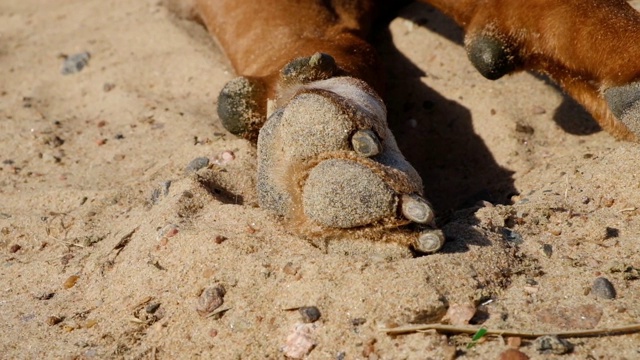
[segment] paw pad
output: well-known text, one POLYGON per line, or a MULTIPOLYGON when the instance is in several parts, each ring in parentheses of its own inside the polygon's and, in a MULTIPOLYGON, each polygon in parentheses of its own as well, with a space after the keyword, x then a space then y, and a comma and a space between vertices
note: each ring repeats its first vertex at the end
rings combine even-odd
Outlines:
POLYGON ((375 222, 395 213, 397 200, 392 189, 386 185, 382 178, 363 165, 351 161, 340 159, 332 159, 321 162, 311 170, 303 188, 303 197, 302 202, 305 215, 309 218, 327 227, 344 228, 349 228, 366 225, 375 222))

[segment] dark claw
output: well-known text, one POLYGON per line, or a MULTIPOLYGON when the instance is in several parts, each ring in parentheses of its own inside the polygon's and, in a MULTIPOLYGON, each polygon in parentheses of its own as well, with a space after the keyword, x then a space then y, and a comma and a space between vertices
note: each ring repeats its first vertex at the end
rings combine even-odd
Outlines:
POLYGON ((440 230, 433 230, 425 230, 420 233, 416 241, 413 245, 414 249, 419 252, 427 254, 436 252, 441 249, 444 244, 445 240, 444 233, 440 230))
POLYGON ((403 215, 408 219, 414 222, 422 224, 428 224, 432 222, 434 218, 434 213, 427 201, 421 197, 413 194, 411 195, 403 195, 401 199, 401 210, 403 215))

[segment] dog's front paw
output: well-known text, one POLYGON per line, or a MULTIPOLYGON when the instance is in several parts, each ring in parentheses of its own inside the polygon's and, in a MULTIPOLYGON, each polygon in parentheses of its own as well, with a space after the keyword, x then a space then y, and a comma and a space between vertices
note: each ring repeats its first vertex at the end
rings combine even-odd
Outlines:
POLYGON ((310 236, 332 238, 347 233, 411 246, 418 251, 428 253, 438 251, 445 241, 441 231, 433 229, 434 215, 432 208, 422 196, 422 182, 416 171, 402 156, 386 123, 386 109, 382 101, 365 82, 349 77, 334 77, 328 79, 299 84, 289 92, 288 99, 267 120, 258 137, 258 195, 260 206, 286 218, 299 233, 310 236))

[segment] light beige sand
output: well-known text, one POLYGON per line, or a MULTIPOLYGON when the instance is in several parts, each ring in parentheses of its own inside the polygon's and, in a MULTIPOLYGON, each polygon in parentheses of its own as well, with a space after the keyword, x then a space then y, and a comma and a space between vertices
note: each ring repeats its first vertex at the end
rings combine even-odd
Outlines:
MULTIPOLYGON (((198 25, 176 20, 156 1, 0 0, 0 307, 0 358, 283 359, 282 347, 301 317, 289 308, 316 305, 322 318, 307 330, 315 345, 308 359, 450 359, 457 346, 459 359, 495 359, 508 347, 501 338, 491 338, 467 350, 468 336, 445 337, 430 332, 392 337, 380 332, 378 327, 438 321, 451 304, 483 303, 480 320, 486 328, 547 331, 610 327, 640 322, 640 201, 639 146, 616 141, 596 128, 589 116, 542 78, 523 73, 492 82, 482 79, 466 60, 457 28, 425 6, 412 6, 390 25, 395 51, 381 35, 379 43, 390 72, 388 101, 394 131, 400 147, 425 180, 426 194, 435 205, 449 241, 441 253, 420 258, 387 259, 388 249, 365 244, 338 244, 322 249, 289 234, 273 217, 255 206, 255 150, 245 141, 226 134, 214 113, 216 94, 233 75, 219 50, 198 25), (221 315, 202 318, 198 299, 203 289, 219 285, 226 289, 221 315), (62 55, 84 51, 92 53, 88 67, 76 74, 61 76, 62 55), (589 291, 596 277, 608 277, 618 294, 615 300, 598 299, 589 291), (183 170, 192 159, 205 156, 221 164, 188 176, 183 170), (236 158, 224 164, 222 152, 231 151, 236 158)), ((640 356, 640 334, 569 340, 576 346, 572 355, 541 355, 529 340, 519 349, 534 359, 632 359, 640 356)))

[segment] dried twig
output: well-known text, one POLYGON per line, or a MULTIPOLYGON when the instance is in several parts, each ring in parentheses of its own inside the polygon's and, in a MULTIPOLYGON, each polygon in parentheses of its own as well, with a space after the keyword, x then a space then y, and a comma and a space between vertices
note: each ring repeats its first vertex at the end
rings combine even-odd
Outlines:
MULTIPOLYGON (((608 328, 584 330, 549 332, 531 332, 511 330, 495 330, 487 329, 486 335, 513 336, 524 338, 535 338, 543 336, 553 335, 566 338, 575 337, 590 337, 629 333, 640 332, 640 323, 628 325, 608 328)), ((395 335, 433 330, 443 333, 460 334, 474 334, 481 328, 470 326, 459 326, 439 324, 434 324, 409 325, 392 328, 381 328, 380 331, 391 335, 395 335)))

